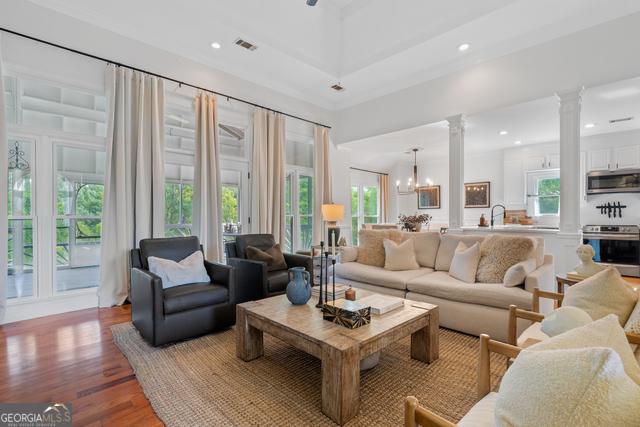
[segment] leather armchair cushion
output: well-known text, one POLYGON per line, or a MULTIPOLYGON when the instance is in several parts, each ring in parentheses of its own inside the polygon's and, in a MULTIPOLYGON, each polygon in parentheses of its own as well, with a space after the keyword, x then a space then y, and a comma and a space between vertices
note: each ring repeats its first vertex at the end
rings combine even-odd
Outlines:
POLYGON ((164 310, 165 314, 171 314, 211 305, 219 304, 228 301, 229 297, 228 289, 220 285, 208 283, 195 283, 193 284, 183 285, 170 288, 164 290, 164 310))
POLYGON ((246 251, 248 246, 252 246, 261 250, 264 251, 273 247, 276 243, 272 234, 248 234, 246 235, 241 235, 236 237, 236 248, 237 256, 241 258, 246 258, 246 251))
POLYGON ((186 258, 195 252, 201 250, 199 240, 195 235, 190 237, 168 238, 144 239, 139 242, 141 259, 143 268, 147 270, 149 269, 147 257, 152 256, 160 258, 172 260, 178 262, 186 258))
POLYGON ((289 281, 288 270, 281 270, 268 273, 267 278, 267 283, 269 292, 275 293, 276 292, 284 292, 289 281))

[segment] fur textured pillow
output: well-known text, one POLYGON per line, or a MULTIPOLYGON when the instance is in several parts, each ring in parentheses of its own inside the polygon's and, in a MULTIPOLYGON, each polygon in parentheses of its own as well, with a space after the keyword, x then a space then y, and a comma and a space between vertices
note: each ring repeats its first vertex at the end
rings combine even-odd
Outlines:
POLYGON ((248 246, 246 249, 246 253, 247 259, 266 262, 268 271, 273 271, 286 270, 287 266, 284 255, 278 243, 271 248, 264 251, 252 246, 248 246))
POLYGON ((481 256, 477 270, 476 281, 482 283, 503 283, 505 274, 510 267, 530 257, 534 246, 533 240, 527 237, 513 236, 507 236, 494 234, 486 237, 481 244, 480 249, 481 256))
POLYGON ((415 256, 414 247, 414 241, 411 239, 399 244, 389 239, 384 239, 383 243, 385 251, 385 261, 384 268, 391 271, 416 270, 420 268, 415 256))
POLYGON ((362 264, 380 267, 384 267, 385 263, 385 252, 383 242, 385 238, 399 244, 402 238, 402 233, 398 230, 360 230, 359 235, 359 244, 358 249, 357 262, 362 264))

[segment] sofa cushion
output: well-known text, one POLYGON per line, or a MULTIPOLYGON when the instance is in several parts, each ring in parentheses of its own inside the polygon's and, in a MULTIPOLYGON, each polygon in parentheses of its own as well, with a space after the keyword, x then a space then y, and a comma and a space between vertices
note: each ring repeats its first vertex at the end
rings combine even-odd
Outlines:
POLYGON ((494 418, 495 404, 499 394, 495 392, 490 392, 474 405, 461 420, 457 424, 458 427, 494 427, 494 418))
POLYGON ((414 243, 414 247, 418 264, 422 267, 434 268, 441 236, 439 232, 404 232, 402 239, 404 241, 412 239, 414 243))
POLYGON ((407 240, 399 244, 389 239, 384 239, 383 244, 385 252, 385 261, 384 268, 391 271, 414 270, 419 269, 420 267, 416 260, 413 240, 407 240))
POLYGON ((192 283, 194 284, 183 285, 170 288, 164 290, 164 310, 165 314, 171 314, 211 305, 223 303, 228 300, 228 289, 224 286, 208 283, 192 283))
POLYGON ((476 272, 480 256, 479 244, 475 243, 471 247, 467 247, 464 242, 459 242, 450 266, 449 274, 453 277, 468 283, 475 283, 476 272))
POLYGON ((451 262, 453 258, 456 249, 459 242, 463 242, 468 246, 470 246, 477 242, 481 242, 485 237, 478 235, 468 235, 446 234, 441 237, 436 257, 435 264, 435 269, 439 271, 449 271, 451 262))
POLYGON ((534 248, 534 244, 532 239, 527 237, 492 234, 486 237, 481 244, 480 248, 481 256, 476 277, 477 281, 483 283, 503 283, 505 274, 510 267, 528 258, 532 255, 534 248))
POLYGON ((358 263, 373 266, 384 267, 385 259, 385 255, 383 243, 384 239, 388 239, 398 243, 402 240, 402 233, 398 230, 360 230, 359 235, 359 242, 357 260, 358 263))
POLYGON ((267 276, 267 284, 269 292, 273 293, 284 292, 289 282, 288 270, 280 270, 278 271, 269 272, 267 276))
POLYGON ((508 309, 510 304, 514 304, 523 309, 531 309, 532 294, 519 287, 504 287, 502 283, 488 284, 474 284, 466 283, 450 276, 447 272, 435 272, 411 279, 407 284, 407 289, 411 292, 467 303, 491 306, 499 308, 508 309))
POLYGON ((573 306, 583 309, 595 320, 599 319, 609 314, 613 314, 617 315, 621 326, 624 326, 635 306, 638 299, 638 294, 629 283, 623 280, 617 269, 613 267, 610 267, 568 288, 565 293, 562 305, 573 306))
POLYGON ((517 346, 522 348, 527 340, 531 339, 538 341, 542 341, 550 337, 542 331, 540 322, 535 322, 529 326, 517 339, 517 346))
POLYGON ((408 280, 433 272, 433 270, 428 268, 421 268, 417 270, 391 271, 383 269, 384 268, 362 264, 358 262, 350 262, 335 265, 335 271, 337 276, 346 279, 401 290, 405 290, 408 280))

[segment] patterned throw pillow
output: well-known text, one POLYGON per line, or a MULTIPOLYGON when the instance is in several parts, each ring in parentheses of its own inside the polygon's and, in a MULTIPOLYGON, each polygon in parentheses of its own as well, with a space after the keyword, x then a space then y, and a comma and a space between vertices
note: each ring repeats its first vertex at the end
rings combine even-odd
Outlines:
POLYGON ((640 298, 635 306, 634 310, 631 313, 624 327, 624 331, 627 333, 632 333, 640 336, 640 298))

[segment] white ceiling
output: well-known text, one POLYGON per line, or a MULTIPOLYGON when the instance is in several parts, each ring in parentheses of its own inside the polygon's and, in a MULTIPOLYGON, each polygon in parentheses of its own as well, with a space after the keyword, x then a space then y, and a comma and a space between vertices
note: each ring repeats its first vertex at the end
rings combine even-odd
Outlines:
MULTIPOLYGON (((469 154, 515 147, 515 141, 520 141, 523 145, 558 141, 559 134, 558 100, 553 96, 475 115, 466 118, 465 149, 469 154), (509 134, 499 135, 501 130, 506 130, 509 134)), ((352 159, 355 164, 388 170, 398 161, 412 161, 413 157, 404 153, 412 147, 423 148, 418 154, 418 159, 435 158, 446 158, 448 154, 448 127, 446 121, 439 122, 344 144, 342 146, 352 150, 352 159)), ((640 129, 640 77, 591 88, 587 88, 583 94, 581 119, 582 123, 581 136, 587 136, 640 129), (630 121, 611 124, 609 120, 625 117, 635 117, 630 121), (583 126, 588 123, 594 123, 595 127, 587 129, 583 126)))
POLYGON ((304 0, 192 0, 188 2, 165 0, 30 0, 37 4, 142 42, 155 46, 326 108, 337 110, 447 74, 477 63, 551 40, 640 10, 640 2, 628 0, 426 0, 319 0, 316 7, 307 7, 304 0), (239 36, 259 46, 255 52, 249 52, 232 44, 239 36), (347 89, 341 93, 333 92, 329 87, 338 81, 347 89), (463 42, 471 42, 471 48, 462 54, 456 47, 463 42), (221 43, 222 49, 214 50, 209 45, 214 41, 221 43))

